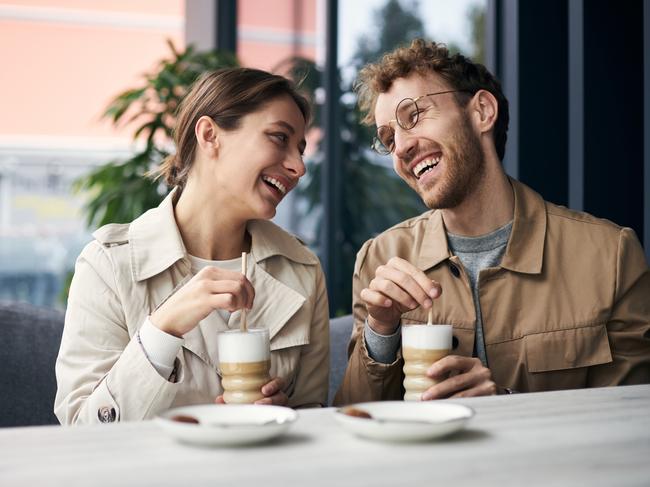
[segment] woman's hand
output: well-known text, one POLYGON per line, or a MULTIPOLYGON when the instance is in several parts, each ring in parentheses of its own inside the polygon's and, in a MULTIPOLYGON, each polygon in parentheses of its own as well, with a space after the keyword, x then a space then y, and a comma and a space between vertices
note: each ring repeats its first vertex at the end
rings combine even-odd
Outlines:
POLYGON ((163 331, 177 337, 181 337, 196 327, 198 323, 216 309, 224 309, 232 312, 238 309, 245 308, 250 309, 253 304, 255 292, 249 280, 241 273, 210 266, 202 269, 188 282, 157 309, 150 317, 151 323, 163 331))
POLYGON ((261 393, 266 397, 255 402, 255 404, 287 406, 288 404, 288 396, 282 391, 286 386, 285 380, 280 377, 276 377, 262 387, 261 393))
MULTIPOLYGON (((254 402, 254 404, 265 405, 269 405, 288 406, 288 396, 282 391, 286 386, 286 381, 280 377, 276 377, 262 387, 261 392, 265 397, 254 402)), ((215 399, 215 403, 220 404, 225 404, 222 394, 215 399)))

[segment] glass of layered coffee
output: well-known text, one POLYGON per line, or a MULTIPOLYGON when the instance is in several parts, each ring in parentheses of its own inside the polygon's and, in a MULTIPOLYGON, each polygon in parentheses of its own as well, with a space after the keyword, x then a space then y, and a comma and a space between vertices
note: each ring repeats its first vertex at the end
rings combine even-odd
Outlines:
POLYGON ((261 391, 262 386, 270 381, 270 342, 268 329, 249 329, 245 331, 235 330, 220 332, 218 336, 218 345, 219 365, 222 377, 221 382, 224 390, 223 399, 228 404, 250 404, 264 397, 261 391))
POLYGON ((423 392, 438 382, 426 376, 426 372, 432 364, 450 353, 452 347, 453 325, 427 324, 402 325, 402 353, 404 360, 404 372, 405 376, 404 383, 405 390, 404 401, 419 401, 423 392))

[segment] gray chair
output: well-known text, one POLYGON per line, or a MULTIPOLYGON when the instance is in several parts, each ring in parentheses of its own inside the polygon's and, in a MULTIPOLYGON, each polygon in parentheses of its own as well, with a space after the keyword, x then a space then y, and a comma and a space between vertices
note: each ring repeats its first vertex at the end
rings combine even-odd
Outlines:
MULTIPOLYGON (((18 303, 0 303, 0 355, 3 365, 0 375, 0 427, 59 424, 53 412, 53 405, 56 392, 56 381, 54 369, 64 324, 64 313, 56 310, 40 308, 31 305, 18 303)), ((342 381, 347 365, 347 347, 352 332, 353 320, 351 315, 330 320, 330 370, 328 402, 330 405, 342 381)))
POLYGON ((330 320, 330 368, 329 387, 328 404, 331 405, 335 395, 342 381, 348 363, 347 350, 348 344, 351 336, 353 325, 353 319, 352 315, 348 315, 341 317, 330 320))
POLYGON ((53 407, 56 390, 56 381, 54 369, 64 324, 64 313, 55 310, 40 308, 28 304, 12 303, 0 303, 0 357, 2 361, 2 369, 0 373, 0 427, 59 424, 53 412, 53 407))

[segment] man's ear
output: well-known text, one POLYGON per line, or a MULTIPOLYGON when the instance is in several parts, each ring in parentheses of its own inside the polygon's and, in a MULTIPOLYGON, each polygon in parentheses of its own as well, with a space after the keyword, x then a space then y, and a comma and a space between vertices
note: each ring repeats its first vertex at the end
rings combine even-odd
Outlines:
POLYGON ((195 135, 199 146, 202 150, 215 155, 219 145, 219 132, 220 130, 216 123, 208 116, 201 116, 198 120, 195 126, 195 135))
POLYGON ((498 115, 498 103, 493 94, 486 90, 479 90, 474 96, 469 104, 469 108, 471 111, 471 117, 474 124, 480 133, 485 133, 492 130, 496 122, 498 115))

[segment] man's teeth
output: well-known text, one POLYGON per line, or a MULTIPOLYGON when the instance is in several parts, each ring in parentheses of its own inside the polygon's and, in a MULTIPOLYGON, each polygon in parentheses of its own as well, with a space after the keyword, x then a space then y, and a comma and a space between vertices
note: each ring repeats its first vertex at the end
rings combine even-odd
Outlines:
POLYGON ((286 188, 281 182, 274 178, 266 176, 263 176, 262 179, 267 182, 273 185, 284 195, 286 194, 287 190, 286 188))
POLYGON ((440 162, 441 156, 431 159, 424 160, 417 164, 413 169, 413 173, 418 180, 426 171, 433 168, 440 162))

